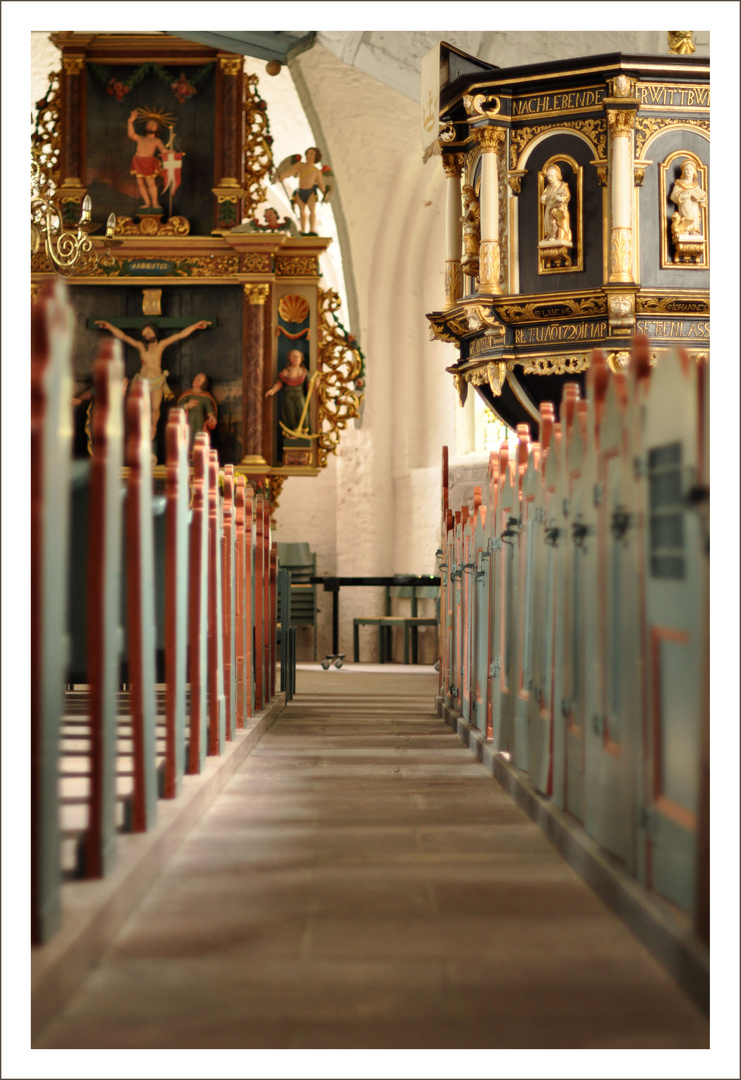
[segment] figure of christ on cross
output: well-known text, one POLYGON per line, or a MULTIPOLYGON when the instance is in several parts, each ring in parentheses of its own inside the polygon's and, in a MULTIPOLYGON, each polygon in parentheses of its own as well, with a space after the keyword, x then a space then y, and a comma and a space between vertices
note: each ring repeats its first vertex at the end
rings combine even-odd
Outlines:
POLYGON ((162 371, 162 353, 170 345, 189 336, 197 330, 206 329, 212 325, 210 321, 201 320, 166 338, 158 340, 156 330, 151 324, 144 325, 141 330, 142 341, 137 341, 106 320, 96 320, 96 325, 137 350, 141 359, 141 371, 134 376, 134 380, 147 379, 149 383, 151 410, 151 436, 154 443, 163 398, 168 399, 175 397, 166 381, 169 371, 162 371))

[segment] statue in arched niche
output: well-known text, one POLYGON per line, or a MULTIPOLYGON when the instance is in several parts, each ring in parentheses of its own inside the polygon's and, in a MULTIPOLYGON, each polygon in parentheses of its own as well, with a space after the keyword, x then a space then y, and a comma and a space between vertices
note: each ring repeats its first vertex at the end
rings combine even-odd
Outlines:
POLYGON ((561 166, 553 161, 549 161, 545 166, 539 177, 540 205, 539 246, 539 271, 545 272, 561 268, 568 268, 572 267, 571 250, 573 246, 573 238, 570 211, 571 189, 563 177, 561 166))
POLYGON ((552 163, 545 169, 545 176, 547 183, 540 200, 544 208, 543 217, 543 233, 541 239, 546 240, 558 240, 568 242, 572 241, 572 236, 568 205, 571 196, 568 185, 563 179, 560 167, 552 163))
POLYGON ((477 276, 479 268, 480 232, 480 204, 473 185, 467 184, 462 187, 461 193, 463 214, 461 218, 462 226, 463 253, 461 263, 463 272, 471 276, 477 276))
POLYGON ((678 211, 672 218, 672 233, 698 236, 703 234, 701 208, 707 204, 708 199, 707 194, 698 182, 696 166, 689 158, 682 163, 680 178, 675 182, 669 197, 678 207, 678 211))
POLYGON ((672 214, 670 223, 671 235, 675 250, 674 263, 693 263, 704 262, 706 255, 703 215, 703 210, 708 204, 708 196, 698 179, 698 168, 691 159, 687 158, 681 164, 680 177, 675 181, 669 194, 669 199, 677 205, 677 210, 672 214))

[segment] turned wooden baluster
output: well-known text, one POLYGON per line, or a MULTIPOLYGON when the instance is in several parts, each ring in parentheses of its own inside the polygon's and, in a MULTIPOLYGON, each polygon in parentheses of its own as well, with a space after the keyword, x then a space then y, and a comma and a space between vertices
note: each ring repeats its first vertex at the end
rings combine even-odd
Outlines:
POLYGON ((68 531, 70 468, 72 431, 70 406, 71 386, 70 359, 74 320, 63 283, 57 280, 44 286, 39 300, 33 305, 31 376, 31 634, 31 870, 32 940, 38 944, 50 938, 60 923, 59 886, 61 878, 58 791, 59 730, 66 662, 65 638, 66 632, 68 531))
POLYGON ((207 735, 207 687, 208 677, 207 654, 208 624, 208 528, 206 483, 207 479, 208 434, 199 432, 195 437, 193 450, 192 511, 190 534, 189 601, 189 657, 190 709, 188 773, 200 773, 205 762, 207 735))
POLYGON ((166 428, 166 608, 165 619, 166 743, 164 797, 173 799, 179 793, 185 761, 185 731, 188 624, 188 543, 189 537, 188 514, 188 426, 185 410, 171 409, 166 428))
POLYGON ((225 735, 227 741, 233 739, 235 732, 236 689, 235 634, 236 627, 235 610, 235 520, 234 491, 234 467, 230 463, 224 466, 223 495, 223 528, 221 544, 222 553, 223 617, 223 657, 225 712, 225 735))
POLYGON ((224 752, 225 736, 224 662, 223 645, 223 607, 222 602, 221 543, 222 527, 218 486, 218 453, 210 449, 208 464, 208 557, 209 576, 208 595, 208 681, 209 723, 208 754, 219 755, 224 752))
POLYGON ((134 775, 132 810, 132 832, 146 831, 154 825, 157 816, 155 665, 154 560, 153 548, 150 407, 148 385, 143 381, 132 382, 127 402, 126 415, 127 420, 126 461, 129 468, 126 505, 126 530, 127 632, 134 775))
POLYGON ((108 340, 101 342, 93 372, 95 395, 92 426, 94 451, 91 463, 90 483, 87 600, 87 665, 90 690, 91 774, 89 823, 84 843, 84 873, 86 877, 99 877, 108 872, 115 857, 116 744, 117 698, 121 644, 121 559, 122 525, 121 472, 123 460, 122 350, 118 342, 108 340))

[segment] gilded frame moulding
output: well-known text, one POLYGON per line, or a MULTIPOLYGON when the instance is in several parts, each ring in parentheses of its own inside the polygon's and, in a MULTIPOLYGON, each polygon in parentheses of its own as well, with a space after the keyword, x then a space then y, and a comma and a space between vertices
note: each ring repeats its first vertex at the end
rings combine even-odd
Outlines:
POLYGON ((543 355, 536 357, 523 357, 507 363, 508 370, 514 370, 517 365, 521 366, 524 374, 549 375, 564 375, 577 374, 588 369, 591 362, 591 351, 581 353, 569 354, 543 355))

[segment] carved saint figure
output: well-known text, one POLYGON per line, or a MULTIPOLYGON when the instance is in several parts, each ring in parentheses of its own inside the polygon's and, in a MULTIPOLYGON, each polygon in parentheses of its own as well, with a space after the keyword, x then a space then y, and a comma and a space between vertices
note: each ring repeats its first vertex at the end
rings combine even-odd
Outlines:
POLYGON ((281 162, 276 172, 277 179, 282 180, 288 177, 297 177, 298 185, 293 198, 299 210, 301 232, 316 235, 316 212, 317 194, 320 190, 326 196, 326 184, 323 170, 318 167, 322 157, 321 150, 317 147, 309 147, 305 152, 305 161, 296 155, 281 162))
MULTIPOLYGON (((304 385, 308 375, 308 370, 304 364, 304 356, 302 350, 294 349, 287 354, 287 366, 280 370, 275 383, 266 393, 266 398, 273 396, 283 389, 282 410, 282 422, 285 427, 293 431, 298 431, 305 402, 304 385)), ((307 415, 304 427, 308 433, 309 425, 307 415)))
POLYGON ((558 165, 552 164, 546 168, 547 185, 539 200, 544 207, 543 220, 543 239, 570 242, 572 238, 568 207, 570 193, 567 183, 563 181, 561 171, 558 165))
POLYGON ((467 184, 462 187, 462 204, 463 214, 461 218, 462 226, 463 252, 462 265, 467 267, 478 263, 480 244, 480 205, 473 186, 467 184))
POLYGON ((106 320, 96 320, 96 326, 106 330, 138 351, 141 359, 141 370, 134 376, 134 380, 149 379, 151 411, 151 434, 154 441, 163 398, 167 400, 175 396, 166 382, 169 371, 163 371, 161 365, 163 351, 174 342, 184 339, 197 330, 205 329, 212 325, 209 321, 202 320, 160 341, 157 337, 156 329, 150 324, 145 324, 141 330, 142 341, 135 340, 106 320))
POLYGON ((682 163, 680 178, 676 180, 669 197, 678 207, 678 211, 672 216, 672 233, 674 237, 681 235, 702 235, 702 226, 701 207, 707 204, 708 199, 707 194, 697 182, 697 169, 691 160, 687 159, 682 163))
POLYGON ((197 432, 213 430, 216 426, 218 411, 216 402, 210 391, 210 381, 206 373, 197 373, 193 379, 191 387, 179 396, 177 405, 186 411, 189 428, 189 449, 191 454, 197 432))
POLYGON ((158 136, 158 123, 152 118, 146 122, 144 135, 137 133, 134 126, 138 110, 134 108, 128 118, 127 129, 128 137, 136 143, 136 151, 131 164, 131 173, 136 177, 143 203, 143 209, 159 209, 156 181, 162 170, 161 162, 155 155, 157 150, 162 154, 166 152, 167 148, 158 136))

